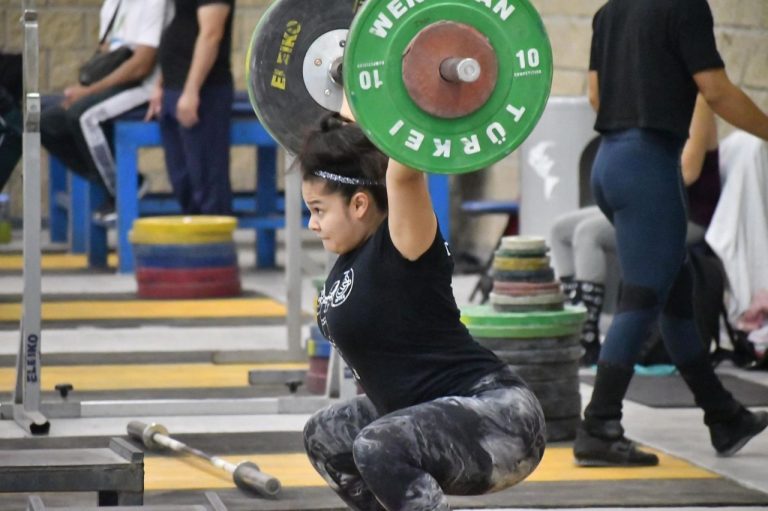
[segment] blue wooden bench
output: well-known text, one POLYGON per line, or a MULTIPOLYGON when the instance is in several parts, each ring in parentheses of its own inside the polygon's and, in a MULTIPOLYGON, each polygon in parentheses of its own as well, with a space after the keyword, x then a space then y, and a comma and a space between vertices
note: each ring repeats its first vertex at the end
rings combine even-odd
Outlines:
MULTIPOLYGON (((284 227, 284 195, 277 190, 277 144, 258 121, 245 93, 239 91, 235 96, 230 136, 231 145, 252 145, 256 147, 258 164, 255 192, 235 195, 233 207, 239 227, 256 229, 256 261, 259 268, 275 267, 276 230, 284 227)), ((137 183, 138 153, 141 148, 162 146, 158 122, 143 122, 144 108, 138 108, 114 120, 114 146, 117 171, 116 194, 118 272, 133 273, 134 261, 128 235, 135 219, 141 216, 179 214, 179 206, 172 196, 148 196, 139 200, 137 183)), ((91 186, 89 182, 70 172, 56 158, 49 158, 49 225, 52 242, 70 242, 70 250, 75 253, 86 253, 90 267, 105 267, 107 263, 107 226, 93 220, 93 214, 105 200, 101 187, 91 186)), ((448 176, 430 174, 429 184, 435 210, 443 232, 447 240, 450 229, 448 176)))

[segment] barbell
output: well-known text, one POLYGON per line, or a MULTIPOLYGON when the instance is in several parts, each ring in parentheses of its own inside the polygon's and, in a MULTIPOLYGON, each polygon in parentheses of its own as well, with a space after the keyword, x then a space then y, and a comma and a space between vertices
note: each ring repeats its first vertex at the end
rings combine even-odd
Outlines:
POLYGON ((146 424, 140 421, 131 421, 127 426, 127 432, 130 437, 142 443, 148 450, 157 452, 167 449, 181 453, 190 454, 209 462, 215 467, 223 470, 231 475, 236 486, 242 490, 250 492, 267 497, 275 497, 281 492, 281 485, 278 479, 270 475, 263 473, 255 463, 248 461, 233 464, 217 456, 213 456, 198 449, 187 445, 169 436, 168 430, 162 425, 157 423, 146 424))
POLYGON ((300 149, 305 130, 313 126, 323 113, 339 110, 345 92, 355 118, 371 141, 390 157, 419 170, 441 173, 464 173, 484 168, 504 158, 522 143, 540 119, 550 93, 553 71, 551 46, 540 16, 527 0, 368 0, 360 6, 360 0, 274 0, 255 27, 246 58, 246 77, 251 103, 262 124, 282 146, 295 155, 300 149))

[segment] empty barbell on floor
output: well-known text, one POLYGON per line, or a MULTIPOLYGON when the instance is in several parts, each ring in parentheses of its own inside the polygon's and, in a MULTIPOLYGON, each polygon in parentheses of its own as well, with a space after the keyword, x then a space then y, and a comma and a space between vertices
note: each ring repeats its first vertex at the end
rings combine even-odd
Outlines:
POLYGON ((232 475, 234 482, 238 488, 268 497, 276 497, 281 489, 281 484, 278 479, 262 472, 255 463, 247 461, 236 464, 231 463, 217 456, 213 456, 183 443, 170 437, 167 430, 163 425, 155 423, 149 424, 138 421, 131 421, 126 428, 129 436, 139 441, 149 450, 155 452, 160 452, 166 449, 182 453, 190 454, 208 461, 214 466, 223 470, 232 475))

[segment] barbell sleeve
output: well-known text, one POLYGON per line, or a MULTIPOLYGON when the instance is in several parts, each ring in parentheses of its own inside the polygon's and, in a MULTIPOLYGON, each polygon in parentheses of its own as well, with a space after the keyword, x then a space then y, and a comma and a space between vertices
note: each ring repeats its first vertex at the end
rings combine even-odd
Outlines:
POLYGON ((479 62, 472 58, 460 58, 454 57, 443 60, 440 64, 440 74, 445 80, 456 83, 471 83, 476 81, 480 77, 481 69, 479 62))

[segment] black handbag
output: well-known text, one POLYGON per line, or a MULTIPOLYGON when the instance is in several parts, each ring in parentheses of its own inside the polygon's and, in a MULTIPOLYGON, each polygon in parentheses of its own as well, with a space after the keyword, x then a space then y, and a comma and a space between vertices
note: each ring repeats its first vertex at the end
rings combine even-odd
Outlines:
MULTIPOLYGON (((100 80, 110 74, 133 55, 133 51, 128 46, 123 46, 108 52, 98 51, 85 63, 79 68, 78 78, 81 85, 87 86, 100 80)), ((99 43, 99 47, 101 47, 111 30, 120 7, 119 1, 116 9, 99 43)))
POLYGON ((87 86, 100 80, 111 73, 132 56, 133 52, 129 47, 123 46, 109 52, 97 52, 85 63, 79 68, 79 81, 81 85, 87 86))

